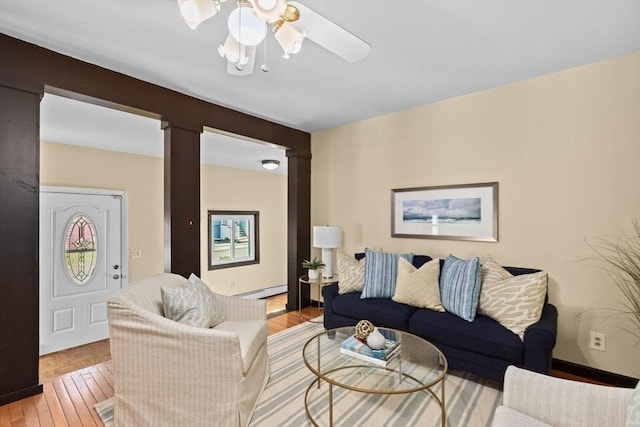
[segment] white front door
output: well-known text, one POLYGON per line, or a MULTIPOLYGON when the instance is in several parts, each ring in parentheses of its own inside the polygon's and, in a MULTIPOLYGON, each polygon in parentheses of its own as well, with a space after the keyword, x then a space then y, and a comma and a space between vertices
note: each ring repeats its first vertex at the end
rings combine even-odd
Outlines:
POLYGON ((108 193, 103 191, 82 193, 57 189, 42 188, 40 194, 40 355, 45 354, 108 338, 108 329, 106 303, 107 298, 122 286, 123 278, 123 193, 119 192, 108 193))

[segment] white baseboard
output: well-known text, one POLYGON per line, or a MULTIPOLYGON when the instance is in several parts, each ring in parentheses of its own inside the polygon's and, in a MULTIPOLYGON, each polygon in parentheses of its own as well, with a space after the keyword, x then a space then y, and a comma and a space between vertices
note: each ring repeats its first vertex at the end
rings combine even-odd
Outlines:
POLYGON ((242 298, 253 299, 260 299, 275 295, 281 294, 287 292, 287 284, 282 284, 284 285, 279 285, 271 287, 245 293, 234 295, 242 298))

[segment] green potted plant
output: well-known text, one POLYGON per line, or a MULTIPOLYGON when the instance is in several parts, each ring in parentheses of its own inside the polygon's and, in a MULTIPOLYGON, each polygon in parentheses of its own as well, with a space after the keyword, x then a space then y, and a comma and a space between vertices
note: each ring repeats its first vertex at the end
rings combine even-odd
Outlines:
POLYGON ((308 269, 308 278, 311 280, 317 280, 319 276, 318 269, 326 266, 322 261, 317 260, 317 257, 315 257, 311 260, 303 260, 302 267, 308 269))
POLYGON ((604 263, 605 268, 610 272, 614 282, 624 297, 624 309, 622 313, 629 316, 634 325, 635 331, 629 331, 640 339, 640 224, 639 220, 633 220, 634 232, 628 235, 624 234, 614 238, 600 238, 594 243, 590 245, 596 253, 600 261, 604 263))

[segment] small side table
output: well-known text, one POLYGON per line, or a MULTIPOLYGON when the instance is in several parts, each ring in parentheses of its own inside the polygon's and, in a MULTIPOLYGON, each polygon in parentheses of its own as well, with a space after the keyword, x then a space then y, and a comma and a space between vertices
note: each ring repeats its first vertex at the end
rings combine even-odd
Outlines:
POLYGON ((301 295, 301 289, 303 284, 308 285, 311 291, 311 286, 314 285, 317 287, 318 295, 318 310, 323 310, 320 304, 321 290, 322 286, 338 282, 338 277, 337 275, 327 278, 321 276, 316 279, 309 279, 307 275, 299 276, 298 302, 299 314, 299 319, 316 323, 322 323, 322 321, 314 321, 310 318, 306 317, 302 314, 301 295))

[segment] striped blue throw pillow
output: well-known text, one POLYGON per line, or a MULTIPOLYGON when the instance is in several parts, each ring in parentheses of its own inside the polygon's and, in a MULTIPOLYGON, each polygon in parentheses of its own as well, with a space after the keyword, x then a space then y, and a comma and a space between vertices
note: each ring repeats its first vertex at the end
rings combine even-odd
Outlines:
POLYGON ((478 256, 468 260, 462 260, 450 254, 445 260, 440 277, 440 294, 443 307, 448 311, 470 322, 474 320, 478 303, 481 286, 480 273, 480 265, 478 256))
POLYGON ((411 263, 413 259, 413 254, 398 254, 373 251, 366 247, 365 252, 365 278, 364 287, 361 295, 361 299, 372 298, 390 298, 394 295, 396 286, 398 258, 402 257, 411 263))

